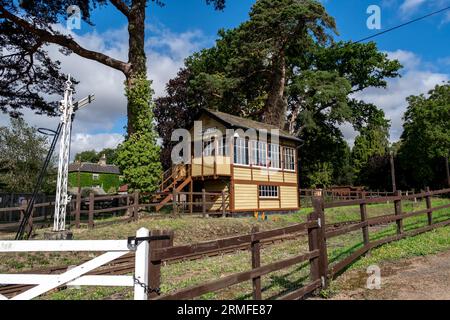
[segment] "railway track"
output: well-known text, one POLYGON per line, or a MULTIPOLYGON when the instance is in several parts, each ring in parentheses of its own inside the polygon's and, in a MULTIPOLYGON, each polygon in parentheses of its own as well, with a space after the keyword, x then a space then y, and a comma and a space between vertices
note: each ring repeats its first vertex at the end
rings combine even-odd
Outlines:
MULTIPOLYGON (((109 264, 95 270, 86 275, 122 275, 132 273, 134 270, 134 254, 131 253, 115 260, 109 264)), ((193 261, 208 257, 212 257, 251 249, 249 244, 244 244, 230 247, 220 250, 213 250, 213 251, 200 254, 186 255, 181 257, 171 258, 163 261, 164 265, 183 262, 184 261, 193 261)), ((301 236, 305 236, 307 232, 302 232, 280 236, 268 239, 262 240, 261 244, 263 248, 269 246, 291 240, 294 240, 301 236)), ((0 294, 10 298, 35 286, 33 285, 7 285, 3 286, 0 286, 0 294)), ((22 273, 37 274, 59 274, 67 271, 68 266, 58 266, 56 267, 35 269, 22 273)), ((347 225, 358 223, 360 221, 347 221, 349 222, 344 222, 327 225, 327 230, 334 230, 347 225)), ((81 261, 82 263, 89 260, 81 261)))

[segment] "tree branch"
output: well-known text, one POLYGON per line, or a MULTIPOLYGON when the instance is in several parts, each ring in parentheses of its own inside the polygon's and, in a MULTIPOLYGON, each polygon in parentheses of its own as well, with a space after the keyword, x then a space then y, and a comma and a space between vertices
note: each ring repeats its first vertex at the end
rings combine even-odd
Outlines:
POLYGON ((110 0, 111 4, 114 6, 123 14, 128 18, 129 18, 130 13, 130 9, 125 2, 122 1, 124 0, 110 0))
POLYGON ((89 50, 80 46, 73 38, 58 34, 53 34, 45 30, 37 28, 28 22, 16 16, 8 11, 2 6, 0 4, 0 12, 2 17, 9 20, 38 37, 40 41, 56 44, 66 48, 84 58, 96 61, 115 69, 121 71, 126 75, 129 73, 131 67, 130 64, 113 58, 99 52, 89 50))

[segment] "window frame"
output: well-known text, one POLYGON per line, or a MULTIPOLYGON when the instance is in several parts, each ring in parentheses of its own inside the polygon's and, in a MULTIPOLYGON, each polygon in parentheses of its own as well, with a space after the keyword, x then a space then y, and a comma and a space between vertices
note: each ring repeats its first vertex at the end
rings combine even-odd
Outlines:
POLYGON ((218 147, 217 146, 218 150, 217 154, 218 156, 229 157, 230 155, 230 146, 227 140, 227 138, 228 137, 224 136, 220 139, 217 139, 218 147))
POLYGON ((240 166, 250 166, 250 144, 249 139, 245 138, 235 137, 233 147, 234 149, 233 164, 240 166), (241 162, 237 161, 242 160, 246 163, 241 162), (237 143, 239 140, 239 144, 237 143))
POLYGON ((281 162, 281 152, 282 148, 280 144, 275 144, 269 143, 267 149, 267 157, 268 167, 272 169, 279 170, 283 169, 282 168, 281 162), (273 151, 272 147, 274 146, 278 147, 276 148, 277 152, 276 151, 277 157, 277 162, 278 166, 274 166, 273 163, 273 151))
POLYGON ((289 147, 283 147, 283 170, 285 171, 296 172, 296 152, 295 148, 289 147), (287 164, 293 165, 292 166, 293 168, 288 167, 287 164), (288 150, 289 152, 289 153, 287 152, 288 150), (292 161, 287 161, 290 160, 292 161))
POLYGON ((277 200, 280 199, 280 186, 278 185, 258 185, 258 195, 259 199, 277 200))

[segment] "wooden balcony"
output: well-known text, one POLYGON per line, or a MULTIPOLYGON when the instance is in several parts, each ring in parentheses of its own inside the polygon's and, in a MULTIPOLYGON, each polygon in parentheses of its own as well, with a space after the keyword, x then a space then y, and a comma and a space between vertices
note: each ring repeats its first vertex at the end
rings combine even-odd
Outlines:
POLYGON ((205 177, 212 177, 227 176, 231 176, 231 157, 227 156, 214 155, 210 156, 207 156, 192 158, 192 178, 205 177))

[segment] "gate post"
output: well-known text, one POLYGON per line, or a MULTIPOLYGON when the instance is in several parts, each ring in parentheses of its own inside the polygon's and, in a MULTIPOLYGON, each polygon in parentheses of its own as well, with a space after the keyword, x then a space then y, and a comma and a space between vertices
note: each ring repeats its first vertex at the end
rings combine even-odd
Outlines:
POLYGON ((148 300, 159 296, 159 292, 161 283, 161 267, 162 261, 157 255, 153 253, 154 250, 162 248, 167 247, 173 246, 173 239, 174 235, 173 231, 169 231, 165 230, 164 231, 158 230, 151 230, 151 236, 167 236, 167 239, 157 240, 151 240, 149 246, 150 258, 148 264, 148 282, 146 282, 148 286, 152 291, 148 293, 148 300))
MULTIPOLYGON (((136 251, 135 258, 135 278, 136 278, 134 286, 134 300, 147 300, 148 295, 144 287, 142 287, 139 283, 148 284, 148 276, 149 268, 148 270, 149 256, 149 241, 143 241, 138 244, 136 251)), ((145 228, 141 228, 136 232, 136 237, 149 237, 149 230, 145 228)))

